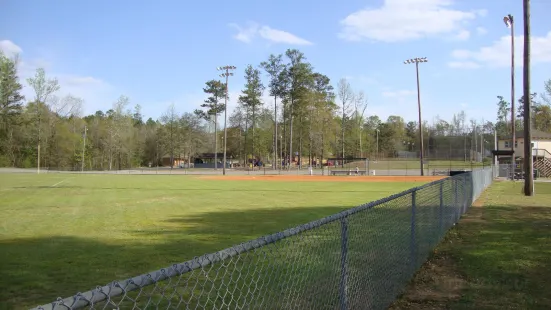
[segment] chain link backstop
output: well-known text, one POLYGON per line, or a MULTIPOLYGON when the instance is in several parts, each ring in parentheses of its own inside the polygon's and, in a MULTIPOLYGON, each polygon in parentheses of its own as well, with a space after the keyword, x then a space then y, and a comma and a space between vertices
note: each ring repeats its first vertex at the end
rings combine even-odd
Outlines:
POLYGON ((129 279, 113 282, 107 285, 35 308, 40 309, 291 309, 384 309, 391 304, 446 233, 492 181, 496 171, 490 167, 436 181, 293 228, 254 240, 214 253, 129 279))

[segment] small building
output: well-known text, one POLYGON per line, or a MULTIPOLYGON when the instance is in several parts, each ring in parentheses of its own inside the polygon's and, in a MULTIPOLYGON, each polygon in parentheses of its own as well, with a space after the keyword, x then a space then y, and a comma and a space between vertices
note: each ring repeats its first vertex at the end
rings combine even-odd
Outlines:
POLYGON ((172 157, 169 153, 161 158, 161 166, 166 167, 178 167, 182 166, 187 163, 187 159, 186 157, 182 155, 176 154, 172 157))
MULTIPOLYGON (((532 130, 532 143, 531 147, 534 165, 534 169, 537 169, 542 177, 551 177, 551 133, 548 133, 537 130, 532 130)), ((513 146, 512 136, 498 137, 498 149, 493 152, 499 156, 499 164, 511 164, 511 157, 510 152, 513 146)), ((514 158, 517 170, 522 170, 522 164, 523 160, 526 156, 524 149, 524 131, 517 131, 516 134, 514 148, 514 158)))
MULTIPOLYGON (((223 168, 223 158, 224 154, 222 153, 216 153, 202 153, 196 155, 192 157, 192 168, 206 168, 215 169, 215 159, 218 163, 216 166, 218 168, 223 168)), ((226 168, 231 168, 231 164, 233 160, 233 155, 229 153, 226 153, 226 168)))

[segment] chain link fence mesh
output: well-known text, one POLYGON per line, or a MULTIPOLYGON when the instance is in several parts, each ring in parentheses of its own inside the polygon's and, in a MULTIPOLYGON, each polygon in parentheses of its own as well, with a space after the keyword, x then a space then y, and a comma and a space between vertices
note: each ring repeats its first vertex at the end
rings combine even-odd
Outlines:
POLYGON ((189 261, 122 281, 115 281, 107 285, 35 308, 52 310, 65 309, 384 309, 394 300, 434 248, 472 203, 493 180, 494 170, 490 168, 464 173, 434 182, 303 225, 241 244, 225 250, 195 258, 189 261))

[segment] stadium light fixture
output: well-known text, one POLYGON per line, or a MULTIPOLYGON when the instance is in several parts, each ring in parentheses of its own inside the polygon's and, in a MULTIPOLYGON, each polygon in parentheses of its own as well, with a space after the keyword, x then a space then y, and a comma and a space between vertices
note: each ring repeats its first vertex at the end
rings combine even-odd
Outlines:
POLYGON ((220 77, 224 77, 225 79, 225 92, 224 119, 224 140, 223 163, 223 175, 226 175, 227 147, 227 112, 228 90, 228 80, 229 76, 233 76, 235 74, 232 72, 230 72, 230 70, 234 70, 237 68, 234 66, 226 65, 228 66, 217 67, 218 72, 219 71, 223 71, 224 72, 220 74, 220 77))
POLYGON ((419 63, 424 63, 428 62, 427 57, 414 58, 405 60, 403 64, 415 64, 416 68, 417 91, 418 107, 418 115, 419 129, 420 151, 420 172, 421 176, 424 176, 424 152, 423 147, 424 149, 423 139, 422 124, 420 92, 419 75, 419 63))
POLYGON ((514 59, 514 48, 515 44, 514 39, 514 20, 513 15, 509 14, 503 18, 503 20, 506 26, 506 27, 510 29, 511 45, 511 135, 512 139, 511 148, 512 153, 511 156, 511 178, 514 182, 514 177, 515 161, 514 159, 516 135, 515 124, 515 89, 515 72, 514 68, 515 64, 514 59))

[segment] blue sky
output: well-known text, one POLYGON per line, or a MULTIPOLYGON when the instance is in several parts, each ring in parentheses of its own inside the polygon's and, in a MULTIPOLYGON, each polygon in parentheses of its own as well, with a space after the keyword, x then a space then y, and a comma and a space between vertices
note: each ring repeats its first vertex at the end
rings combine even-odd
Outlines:
MULTIPOLYGON (((376 114, 383 118, 399 114, 407 120, 415 120, 417 115, 415 68, 402 62, 408 58, 428 57, 429 62, 421 65, 420 72, 423 118, 431 122, 436 115, 448 119, 455 113, 465 109, 468 118, 495 120, 496 95, 510 96, 510 60, 509 31, 503 23, 503 16, 510 13, 516 17, 517 99, 522 93, 522 0, 425 0, 329 1, 325 0, 279 1, 131 1, 127 0, 59 1, 2 0, 0 15, 0 48, 7 54, 20 53, 20 75, 24 78, 31 76, 37 67, 44 67, 48 75, 57 77, 61 85, 60 96, 70 93, 85 99, 85 114, 108 109, 121 93, 130 97, 131 105, 140 104, 145 115, 158 118, 172 102, 180 112, 194 111, 206 96, 201 92, 205 81, 218 77, 217 66, 237 65, 236 75, 230 79, 230 106, 235 106, 237 97, 244 84, 243 70, 247 64, 257 65, 272 53, 282 53, 288 48, 299 48, 318 71, 329 76, 335 86, 340 78, 347 77, 355 91, 364 90, 369 100, 367 114, 376 114)), ((544 81, 551 77, 551 0, 532 0, 532 91, 541 92, 544 81)), ((27 86, 24 92, 30 100, 33 93, 27 86)), ((265 104, 273 105, 273 101, 266 96, 265 104)))

